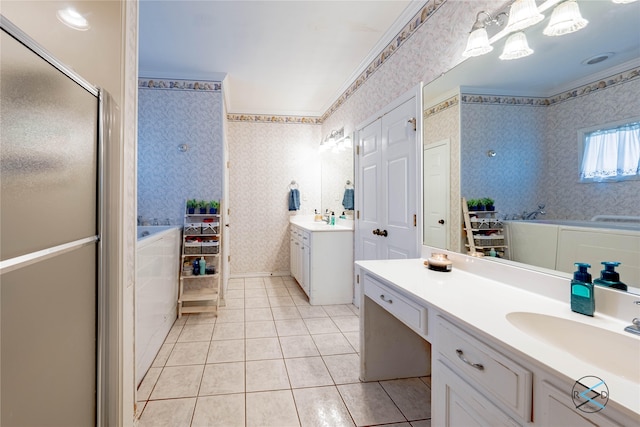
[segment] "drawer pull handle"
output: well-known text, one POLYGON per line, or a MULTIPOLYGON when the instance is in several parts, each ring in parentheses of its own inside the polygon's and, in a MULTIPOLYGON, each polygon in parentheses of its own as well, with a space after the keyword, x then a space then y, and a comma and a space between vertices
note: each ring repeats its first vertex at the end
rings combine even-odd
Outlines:
POLYGON ((456 349, 456 352, 460 360, 476 369, 483 371, 484 367, 482 364, 474 363, 471 362, 464 357, 464 352, 460 349, 456 349))
POLYGON ((383 301, 388 303, 391 304, 394 302, 392 301, 394 300, 385 298, 384 294, 381 294, 380 297, 383 301))

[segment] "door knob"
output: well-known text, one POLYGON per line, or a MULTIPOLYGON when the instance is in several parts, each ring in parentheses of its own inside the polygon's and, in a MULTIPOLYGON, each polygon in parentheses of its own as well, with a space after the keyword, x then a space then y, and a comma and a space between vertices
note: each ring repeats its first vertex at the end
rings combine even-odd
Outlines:
POLYGON ((384 237, 387 237, 388 235, 388 234, 387 230, 382 230, 384 231, 379 232, 379 236, 380 235, 384 237))
POLYGON ((442 225, 445 223, 444 219, 441 219, 437 222, 442 225))
POLYGON ((379 229, 376 229, 371 232, 375 235, 380 235, 380 233, 381 233, 379 229))

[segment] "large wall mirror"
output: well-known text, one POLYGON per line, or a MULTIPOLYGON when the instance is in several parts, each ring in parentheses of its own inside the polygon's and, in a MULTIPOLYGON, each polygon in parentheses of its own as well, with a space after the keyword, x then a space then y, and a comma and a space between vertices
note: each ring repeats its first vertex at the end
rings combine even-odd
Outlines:
MULTIPOLYGON (((335 212, 336 216, 340 216, 345 209, 343 202, 346 187, 353 188, 354 178, 353 147, 338 147, 334 149, 323 150, 319 152, 321 159, 321 211, 325 212, 326 210, 335 212)), ((354 136, 350 136, 352 142, 354 136)))
POLYGON ((635 293, 640 292, 640 246, 638 237, 619 240, 619 235, 640 234, 640 225, 626 221, 589 235, 576 232, 564 243, 558 244, 558 221, 568 227, 570 221, 588 221, 599 215, 631 217, 640 215, 640 180, 602 183, 580 183, 579 178, 582 144, 579 137, 581 131, 608 124, 637 120, 640 114, 640 3, 615 4, 609 0, 578 1, 582 14, 589 22, 585 29, 558 37, 543 36, 542 32, 549 20, 550 10, 543 22, 524 30, 534 54, 521 59, 505 61, 499 59, 505 40, 496 41, 493 52, 468 59, 424 88, 424 244, 466 253, 461 198, 493 197, 500 219, 513 223, 511 230, 519 240, 505 257, 538 268, 553 269, 565 275, 574 270, 573 263, 588 255, 591 240, 606 247, 604 259, 593 260, 591 272, 595 280, 603 268, 598 261, 621 261, 620 278, 635 293), (519 230, 523 216, 536 220, 534 225, 545 225, 545 229, 519 230), (538 242, 534 236, 549 235, 549 240, 538 242), (443 196, 442 186, 449 189, 450 194, 443 196), (451 159, 443 164, 442 158, 451 159))

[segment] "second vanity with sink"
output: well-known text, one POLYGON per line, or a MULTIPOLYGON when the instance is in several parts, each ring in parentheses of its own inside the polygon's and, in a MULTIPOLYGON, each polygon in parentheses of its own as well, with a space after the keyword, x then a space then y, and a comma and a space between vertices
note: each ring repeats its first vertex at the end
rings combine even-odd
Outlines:
MULTIPOLYGON (((512 426, 516 425, 567 426, 599 425, 606 426, 638 425, 640 421, 640 337, 623 331, 634 317, 640 317, 640 306, 633 304, 640 297, 607 289, 596 290, 596 313, 593 318, 570 311, 568 281, 554 276, 453 253, 454 270, 447 273, 428 270, 420 260, 357 261, 356 270, 362 287, 361 302, 361 380, 369 381, 428 375, 432 375, 432 426, 512 426)), ((432 252, 426 248, 423 258, 432 252)))
POLYGON ((312 216, 291 216, 290 221, 290 252, 291 274, 298 282, 307 295, 311 305, 349 304, 353 302, 353 221, 341 220, 335 225, 330 225, 325 222, 315 222, 312 216))

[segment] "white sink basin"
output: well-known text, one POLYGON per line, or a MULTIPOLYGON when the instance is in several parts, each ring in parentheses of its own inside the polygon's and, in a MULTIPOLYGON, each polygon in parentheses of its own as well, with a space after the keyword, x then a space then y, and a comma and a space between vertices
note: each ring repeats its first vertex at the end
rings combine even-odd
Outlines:
POLYGON ((528 312, 513 312, 506 315, 507 320, 518 329, 530 336, 564 351, 581 360, 613 374, 640 384, 640 339, 622 330, 618 333, 592 325, 544 314, 528 312))

